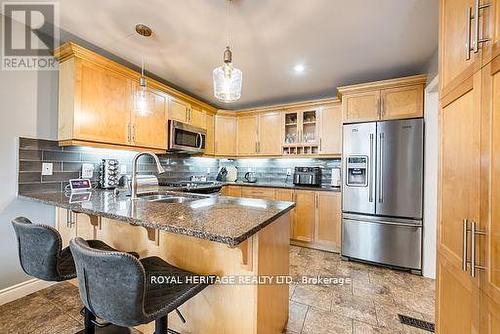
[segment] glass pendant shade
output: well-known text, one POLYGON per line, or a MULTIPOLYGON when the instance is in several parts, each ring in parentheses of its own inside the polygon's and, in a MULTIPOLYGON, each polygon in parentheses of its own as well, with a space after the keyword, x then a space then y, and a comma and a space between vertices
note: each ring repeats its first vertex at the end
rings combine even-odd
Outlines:
POLYGON ((213 76, 214 94, 216 98, 223 102, 230 103, 239 100, 241 96, 242 84, 242 71, 232 66, 232 63, 224 63, 223 65, 213 70, 213 76))
POLYGON ((140 83, 137 87, 137 89, 135 93, 134 104, 134 108, 137 114, 144 116, 148 114, 149 113, 148 106, 148 95, 146 82, 144 77, 140 77, 140 83))

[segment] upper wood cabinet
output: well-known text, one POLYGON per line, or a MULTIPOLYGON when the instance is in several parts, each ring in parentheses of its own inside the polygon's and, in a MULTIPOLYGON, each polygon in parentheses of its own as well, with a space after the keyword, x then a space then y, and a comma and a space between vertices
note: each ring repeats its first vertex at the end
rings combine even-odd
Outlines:
POLYGON ((202 109, 198 107, 192 106, 189 112, 189 123, 194 126, 197 127, 201 128, 206 129, 207 125, 206 116, 207 113, 202 109))
POLYGON ((180 122, 190 124, 197 127, 203 128, 205 129, 207 125, 206 120, 206 112, 200 108, 192 105, 180 99, 170 98, 169 101, 169 112, 168 119, 176 120, 180 122))
POLYGON ((237 122, 236 117, 231 115, 217 114, 215 117, 215 155, 222 156, 236 156, 237 152, 236 138, 237 136, 237 122))
POLYGON ((384 120, 412 118, 423 117, 423 108, 424 88, 426 81, 426 75, 420 75, 408 77, 381 81, 342 87, 338 89, 339 93, 342 97, 342 105, 343 123, 350 123, 384 120))
POLYGON ((482 66, 488 63, 500 53, 500 21, 499 0, 441 0, 440 31, 440 74, 441 96, 445 96, 467 78, 471 76, 482 66))
POLYGON ((212 114, 208 114, 207 112, 206 117, 206 131, 207 129, 206 141, 205 154, 208 155, 214 155, 215 153, 215 116, 212 114))
POLYGON ((281 132, 279 131, 282 117, 280 111, 273 111, 269 112, 263 112, 259 113, 255 112, 247 114, 241 116, 237 115, 237 138, 238 156, 252 156, 256 155, 263 156, 276 156, 281 154, 281 132))
POLYGON ((320 109, 320 138, 319 153, 322 155, 340 155, 342 152, 342 113, 340 104, 335 104, 335 105, 324 107, 320 109))
MULTIPOLYGON (((145 93, 146 104, 147 108, 144 110, 138 110, 137 108, 133 108, 131 115, 131 128, 132 126, 130 142, 135 146, 163 149, 167 147, 167 103, 167 96, 157 91, 149 89, 145 93)), ((134 84, 134 90, 139 88, 134 84)))
POLYGON ((258 129, 259 123, 258 114, 249 114, 251 115, 237 117, 237 154, 240 156, 247 156, 256 155, 258 152, 258 139, 259 133, 258 129))
POLYGON ((349 94, 342 97, 342 103, 344 122, 360 122, 376 120, 380 119, 380 91, 378 90, 365 92, 349 94))
POLYGON ((132 81, 128 78, 95 64, 79 58, 72 58, 60 64, 59 87, 59 131, 58 138, 62 145, 70 145, 75 141, 80 143, 91 142, 125 145, 130 145, 130 117, 133 105, 132 92, 132 81))
POLYGON ((168 119, 174 120, 185 123, 188 123, 190 106, 189 104, 185 102, 178 99, 173 98, 169 98, 169 112, 168 119))
POLYGON ((258 147, 258 154, 264 156, 272 156, 281 155, 281 131, 279 131, 281 124, 282 117, 280 111, 271 111, 269 112, 263 112, 259 114, 258 147))

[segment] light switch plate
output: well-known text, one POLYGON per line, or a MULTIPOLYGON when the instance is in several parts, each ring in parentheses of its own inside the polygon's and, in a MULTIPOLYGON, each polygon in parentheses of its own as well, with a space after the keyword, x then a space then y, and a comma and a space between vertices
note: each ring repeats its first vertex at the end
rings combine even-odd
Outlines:
POLYGON ((42 175, 49 176, 49 175, 53 175, 53 163, 42 163, 42 175))
POLYGON ((291 176, 292 172, 291 168, 287 168, 286 173, 287 176, 291 176))
POLYGON ((125 165, 120 165, 120 174, 126 174, 127 172, 127 166, 125 165))
POLYGON ((93 164, 85 163, 83 164, 82 165, 82 178, 91 179, 93 176, 94 169, 94 165, 93 164))

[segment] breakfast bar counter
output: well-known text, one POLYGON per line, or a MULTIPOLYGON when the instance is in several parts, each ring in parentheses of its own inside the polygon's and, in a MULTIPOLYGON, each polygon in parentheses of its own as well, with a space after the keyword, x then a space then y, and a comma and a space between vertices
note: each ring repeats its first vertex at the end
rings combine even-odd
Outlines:
MULTIPOLYGON (((199 274, 219 275, 221 280, 184 304, 180 309, 187 321, 184 325, 174 313, 169 315, 169 326, 182 333, 280 333, 285 329, 288 317, 288 299, 289 289, 287 284, 255 284, 255 279, 259 277, 280 277, 288 274, 290 226, 289 212, 295 203, 220 196, 202 196, 183 193, 163 192, 167 196, 189 198, 183 203, 170 203, 140 199, 132 200, 123 194, 115 195, 112 191, 94 190, 89 193, 68 195, 62 192, 22 194, 18 197, 37 201, 57 207, 56 227, 62 235, 64 245, 74 236, 80 236, 86 239, 99 239, 120 250, 138 252, 140 256, 158 256, 178 267, 199 274)), ((153 324, 136 327, 143 332, 152 332, 153 324)))

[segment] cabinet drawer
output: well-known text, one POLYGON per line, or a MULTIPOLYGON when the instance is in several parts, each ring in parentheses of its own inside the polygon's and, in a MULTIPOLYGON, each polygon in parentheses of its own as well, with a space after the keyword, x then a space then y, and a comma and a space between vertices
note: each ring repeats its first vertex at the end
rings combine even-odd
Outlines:
POLYGON ((270 188, 266 188, 250 187, 243 186, 241 190, 241 196, 244 197, 261 199, 270 200, 274 200, 275 198, 275 189, 270 188))

